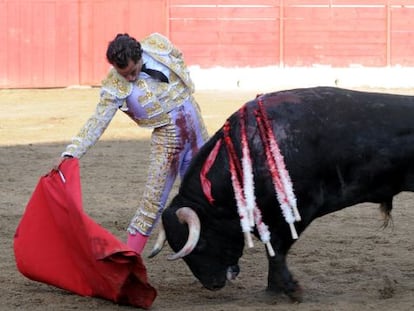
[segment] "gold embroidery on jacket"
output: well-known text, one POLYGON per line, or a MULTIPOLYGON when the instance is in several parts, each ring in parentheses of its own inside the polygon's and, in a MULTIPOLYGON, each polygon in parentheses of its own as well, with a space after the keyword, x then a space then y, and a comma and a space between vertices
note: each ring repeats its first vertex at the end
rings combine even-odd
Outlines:
POLYGON ((124 99, 131 94, 132 90, 132 83, 128 81, 123 77, 113 68, 109 71, 109 72, 106 78, 102 82, 102 88, 106 89, 108 92, 117 97, 121 99, 124 99))

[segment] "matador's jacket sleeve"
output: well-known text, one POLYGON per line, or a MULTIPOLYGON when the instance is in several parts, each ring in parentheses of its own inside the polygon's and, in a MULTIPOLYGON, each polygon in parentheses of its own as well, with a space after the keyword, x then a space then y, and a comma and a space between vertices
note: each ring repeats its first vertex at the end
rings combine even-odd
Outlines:
POLYGON ((106 79, 102 83, 102 87, 100 93, 100 100, 96 107, 94 114, 90 117, 75 137, 72 138, 72 142, 67 146, 65 151, 62 154, 62 156, 69 155, 78 158, 82 157, 90 147, 94 145, 105 131, 118 109, 122 104, 127 96, 132 92, 132 85, 124 79, 120 79, 119 76, 114 75, 115 70, 111 70, 106 79))

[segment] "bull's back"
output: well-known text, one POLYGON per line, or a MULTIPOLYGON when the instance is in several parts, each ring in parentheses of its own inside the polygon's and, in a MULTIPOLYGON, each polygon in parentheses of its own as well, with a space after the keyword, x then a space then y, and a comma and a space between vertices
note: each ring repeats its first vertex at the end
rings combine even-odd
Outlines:
MULTIPOLYGON (((296 193, 315 204, 319 203, 328 205, 337 204, 343 207, 366 201, 381 201, 382 194, 389 196, 391 191, 399 191, 398 186, 409 188, 413 185, 404 185, 405 174, 413 174, 410 162, 414 159, 414 97, 410 96, 356 91, 327 87, 298 89, 267 94, 247 104, 248 111, 253 112, 258 106, 258 102, 262 101, 280 149, 293 182, 296 193)), ((264 189, 269 189, 270 175, 265 163, 260 135, 257 130, 249 132, 251 145, 254 149, 255 173, 260 184, 268 184, 264 189)), ((249 120, 250 128, 253 128, 256 121, 252 116, 249 120)))
MULTIPOLYGON (((289 154, 299 148, 306 148, 301 151, 304 151, 315 148, 330 154, 336 147, 340 149, 342 154, 352 153, 372 148, 390 147, 396 139, 403 141, 404 137, 410 140, 414 133, 414 96, 365 92, 326 87, 299 89, 272 93, 258 99, 263 102, 275 133, 276 137, 286 153, 289 154)), ((256 109, 257 103, 251 104, 251 109, 256 109)))

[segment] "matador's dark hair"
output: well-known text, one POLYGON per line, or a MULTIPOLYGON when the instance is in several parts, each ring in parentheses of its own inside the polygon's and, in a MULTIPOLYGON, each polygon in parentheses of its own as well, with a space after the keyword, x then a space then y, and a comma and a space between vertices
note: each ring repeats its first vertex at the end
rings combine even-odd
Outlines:
POLYGON ((134 38, 125 33, 126 34, 117 34, 113 41, 109 42, 107 50, 106 55, 108 62, 122 69, 127 67, 130 58, 135 64, 141 59, 142 55, 142 51, 141 44, 134 38))

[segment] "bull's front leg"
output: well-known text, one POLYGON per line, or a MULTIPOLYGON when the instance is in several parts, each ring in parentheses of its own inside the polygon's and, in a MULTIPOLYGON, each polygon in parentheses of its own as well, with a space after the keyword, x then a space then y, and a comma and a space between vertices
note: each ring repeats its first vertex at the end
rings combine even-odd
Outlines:
POLYGON ((268 285, 267 290, 274 293, 285 293, 292 301, 297 302, 302 302, 302 290, 298 282, 294 279, 287 266, 286 261, 286 256, 279 253, 272 257, 268 256, 269 267, 268 274, 268 285))

